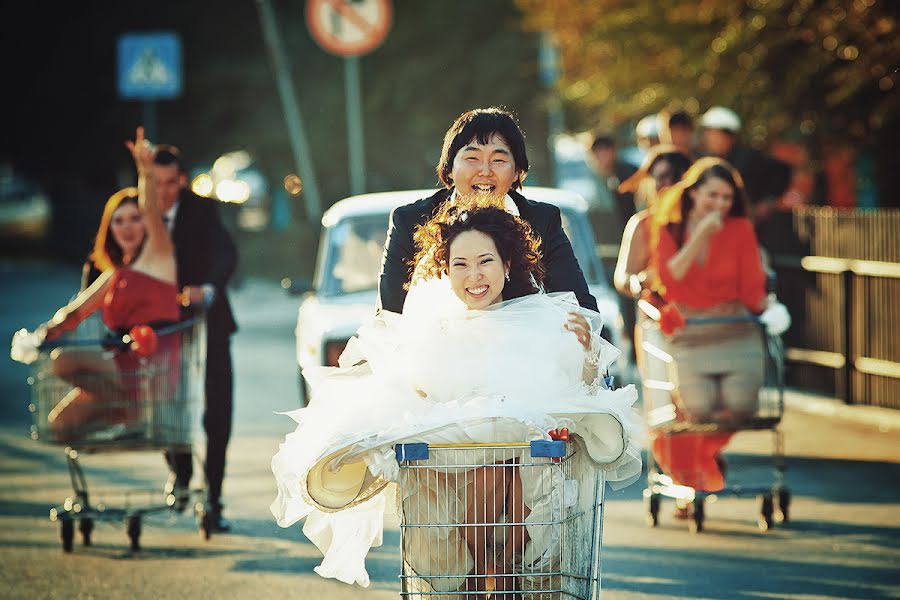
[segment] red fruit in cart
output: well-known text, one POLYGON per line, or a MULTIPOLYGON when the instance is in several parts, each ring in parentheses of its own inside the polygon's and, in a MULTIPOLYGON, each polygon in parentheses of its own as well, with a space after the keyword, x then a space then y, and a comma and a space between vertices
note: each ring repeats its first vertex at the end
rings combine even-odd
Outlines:
POLYGON ((139 325, 132 328, 128 334, 132 341, 130 345, 132 351, 141 356, 148 356, 152 354, 157 350, 158 338, 155 331, 149 326, 145 325, 139 325))
POLYGON ((569 432, 568 428, 560 428, 558 434, 558 439, 562 441, 569 441, 569 432))
POLYGON ((551 440, 555 441, 559 439, 559 434, 557 429, 553 429, 548 431, 548 434, 551 439, 551 440))
POLYGON ((685 326, 685 320, 682 314, 674 304, 667 304, 660 309, 660 314, 659 323, 661 331, 666 335, 671 335, 681 328, 685 326))

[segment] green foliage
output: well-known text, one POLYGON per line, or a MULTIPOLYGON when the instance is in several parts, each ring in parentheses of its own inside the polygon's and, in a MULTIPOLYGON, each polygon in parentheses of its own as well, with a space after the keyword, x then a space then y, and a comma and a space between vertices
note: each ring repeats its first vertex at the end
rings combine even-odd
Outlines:
POLYGON ((870 142, 896 127, 900 106, 897 90, 900 55, 896 2, 883 0, 518 0, 528 30, 551 30, 561 50, 564 76, 559 89, 585 128, 596 125, 598 112, 614 123, 641 117, 663 108, 684 108, 694 114, 714 104, 728 105, 744 117, 751 140, 757 144, 774 134, 813 134, 870 142))

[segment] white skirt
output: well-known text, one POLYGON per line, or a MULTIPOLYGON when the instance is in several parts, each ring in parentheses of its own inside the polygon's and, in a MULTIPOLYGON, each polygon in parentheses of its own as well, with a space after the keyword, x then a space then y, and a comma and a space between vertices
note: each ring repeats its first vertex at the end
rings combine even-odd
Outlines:
MULTIPOLYGON (((589 359, 601 374, 618 352, 598 336, 601 324, 599 314, 579 308, 573 294, 535 295, 503 302, 484 310, 471 311, 447 298, 452 294, 445 280, 437 279, 411 289, 403 315, 385 313, 362 327, 340 358, 340 367, 308 369, 303 372, 312 390, 310 406, 286 414, 297 422, 297 429, 288 435, 271 462, 279 492, 270 509, 281 527, 287 527, 306 517, 305 533, 326 556, 316 573, 350 583, 369 584, 363 560, 369 548, 381 544, 386 484, 399 478, 399 469, 392 447, 397 443, 525 442, 549 438, 548 431, 566 426, 583 443, 596 468, 605 470, 605 478, 617 487, 633 483, 641 473, 640 438, 643 429, 633 405, 638 395, 633 385, 613 391, 603 387, 601 378, 589 385, 583 382, 585 352, 573 334, 562 327, 573 311, 589 318, 594 332, 589 359)), ((542 500, 525 490, 524 495, 536 507, 542 500)))

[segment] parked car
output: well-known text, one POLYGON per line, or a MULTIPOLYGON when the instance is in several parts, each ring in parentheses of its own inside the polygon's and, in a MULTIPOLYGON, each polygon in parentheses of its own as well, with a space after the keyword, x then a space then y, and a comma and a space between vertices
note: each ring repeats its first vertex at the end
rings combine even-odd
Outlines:
MULTIPOLYGON (((431 195, 432 189, 365 194, 346 198, 332 205, 322 217, 322 233, 313 283, 293 282, 289 291, 302 296, 296 328, 296 348, 302 406, 308 402, 309 392, 302 375, 302 369, 312 366, 335 366, 346 344, 366 318, 374 313, 380 267, 390 212, 394 208, 431 195)), ((577 258, 606 325, 610 327, 612 340, 624 353, 616 370, 622 373, 627 366, 628 349, 622 346, 627 342, 622 333, 623 323, 616 294, 607 283, 596 248, 593 232, 587 217, 588 203, 578 194, 570 191, 539 187, 527 187, 523 193, 530 199, 554 204, 560 208, 563 227, 572 243, 577 258)))

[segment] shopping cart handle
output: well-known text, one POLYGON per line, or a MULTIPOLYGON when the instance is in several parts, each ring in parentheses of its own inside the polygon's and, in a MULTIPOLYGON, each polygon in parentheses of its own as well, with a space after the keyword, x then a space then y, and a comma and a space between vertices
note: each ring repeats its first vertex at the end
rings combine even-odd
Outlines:
POLYGON ((685 321, 686 325, 715 324, 744 323, 749 322, 756 323, 760 323, 759 317, 754 315, 735 315, 733 316, 711 317, 698 317, 686 318, 685 321))
POLYGON ((546 457, 555 458, 564 457, 566 453, 566 445, 564 441, 560 440, 535 440, 530 443, 532 457, 546 457))
POLYGON ((428 443, 407 443, 405 444, 397 444, 395 447, 395 453, 398 462, 413 460, 427 460, 429 457, 428 443))
POLYGON ((41 351, 51 350, 57 348, 73 347, 92 346, 102 346, 108 348, 126 348, 129 344, 123 340, 123 336, 118 336, 114 334, 108 334, 102 338, 94 339, 68 340, 63 340, 45 341, 37 347, 41 351))
MULTIPOLYGON (((63 340, 45 341, 38 346, 38 350, 43 351, 51 350, 55 348, 66 347, 101 346, 108 348, 124 349, 128 347, 132 340, 130 334, 120 335, 110 333, 101 338, 80 340, 63 340)), ((193 327, 199 320, 203 318, 202 314, 168 325, 165 325, 154 329, 158 337, 169 335, 173 333, 193 327)))

